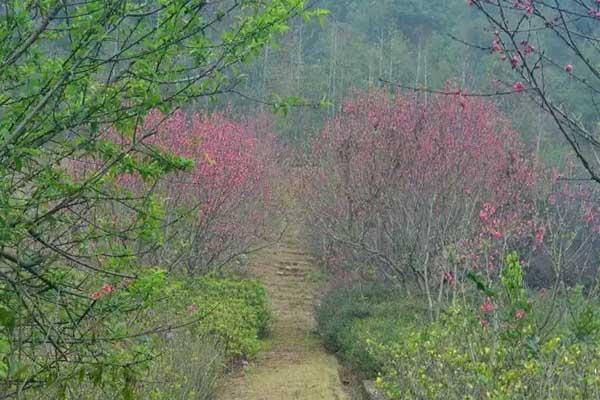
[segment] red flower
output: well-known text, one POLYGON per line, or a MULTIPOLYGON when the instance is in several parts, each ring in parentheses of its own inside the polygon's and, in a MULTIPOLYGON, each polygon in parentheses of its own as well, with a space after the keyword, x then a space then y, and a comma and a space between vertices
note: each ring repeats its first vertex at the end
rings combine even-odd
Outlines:
POLYGON ((527 318, 527 313, 523 310, 520 309, 516 311, 515 316, 516 319, 519 320, 526 318, 527 318))
POLYGON ((99 290, 93 293, 90 297, 94 300, 98 300, 110 293, 114 292, 115 288, 110 284, 105 282, 99 290))
POLYGON ((525 88, 524 84, 521 82, 515 82, 513 86, 513 89, 518 93, 522 92, 525 88))
POLYGON ((484 313, 488 314, 492 313, 495 309, 495 307, 490 298, 488 296, 485 301, 482 304, 480 308, 480 310, 484 313))
POLYGON ((536 242, 539 243, 543 243, 545 235, 545 227, 541 227, 536 231, 535 238, 536 242))
POLYGON ((104 295, 101 291, 98 291, 94 292, 91 296, 92 299, 94 300, 98 300, 104 295))
POLYGON ((444 275, 444 281, 451 285, 455 285, 456 282, 455 279, 453 272, 445 272, 444 275))

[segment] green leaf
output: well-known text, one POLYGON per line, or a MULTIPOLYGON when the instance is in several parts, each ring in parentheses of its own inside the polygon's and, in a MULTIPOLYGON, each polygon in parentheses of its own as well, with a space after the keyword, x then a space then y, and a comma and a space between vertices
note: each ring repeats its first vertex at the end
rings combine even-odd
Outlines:
POLYGON ((8 354, 10 351, 10 345, 7 339, 3 338, 0 338, 0 355, 4 354, 8 354))
POLYGON ((12 359, 10 363, 8 372, 8 376, 13 379, 19 380, 23 378, 28 368, 29 367, 25 364, 21 363, 14 359, 12 359))
POLYGON ((16 323, 15 317, 13 312, 5 308, 1 307, 0 308, 0 325, 5 327, 8 331, 12 331, 15 327, 15 321, 16 323))
POLYGON ((4 379, 8 377, 8 365, 4 362, 0 360, 0 379, 4 379))

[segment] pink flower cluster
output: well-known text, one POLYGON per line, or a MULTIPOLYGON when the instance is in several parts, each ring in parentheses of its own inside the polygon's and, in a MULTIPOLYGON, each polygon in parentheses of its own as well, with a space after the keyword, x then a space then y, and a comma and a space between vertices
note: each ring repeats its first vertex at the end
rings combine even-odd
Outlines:
POLYGON ((600 10, 596 9, 591 9, 588 11, 588 15, 593 18, 598 19, 600 19, 600 10))
POLYGON ((501 230, 503 226, 503 222, 496 214, 498 209, 491 204, 485 203, 479 213, 479 216, 481 220, 483 225, 483 229, 480 235, 483 236, 487 236, 495 239, 499 239, 503 237, 503 234, 501 230))
POLYGON ((243 250, 251 243, 263 237, 265 227, 264 218, 271 200, 271 179, 274 173, 274 136, 271 132, 270 122, 266 116, 234 120, 226 112, 212 113, 196 113, 189 115, 179 111, 167 117, 155 110, 146 119, 142 132, 157 132, 148 138, 147 142, 167 151, 194 161, 195 165, 192 171, 181 173, 165 181, 160 187, 172 208, 184 206, 196 210, 196 220, 190 224, 189 229, 195 229, 195 241, 203 243, 201 249, 194 250, 197 258, 189 261, 190 265, 198 264, 198 268, 208 267, 208 264, 217 264, 231 255, 243 250))
MULTIPOLYGON (((344 243, 335 248, 338 263, 349 263, 359 257, 357 248, 376 249, 382 253, 378 260, 384 262, 395 261, 394 269, 408 258, 403 249, 436 252, 440 254, 429 254, 429 259, 444 259, 443 249, 451 243, 459 249, 458 257, 471 267, 493 268, 494 262, 501 259, 503 245, 523 232, 532 233, 524 225, 525 220, 530 219, 529 196, 537 178, 520 138, 493 103, 479 97, 465 96, 460 89, 446 87, 448 95, 430 96, 425 104, 418 96, 399 93, 393 98, 382 92, 354 95, 345 105, 342 113, 329 121, 313 144, 313 151, 305 197, 323 225, 321 234, 344 239, 344 243), (350 224, 355 224, 360 236, 348 238, 351 233, 350 224), (339 250, 352 240, 363 241, 344 251, 339 250), (425 237, 431 242, 426 246, 420 242, 425 237)), ((436 273, 451 285, 457 277, 449 275, 447 266, 440 265, 436 273)), ((415 258, 426 259, 427 255, 419 254, 415 258)), ((374 257, 372 252, 364 257, 374 257)))
POLYGON ((485 314, 490 314, 494 312, 495 310, 495 306, 492 301, 491 298, 487 297, 480 307, 481 312, 485 314))
POLYGON ((514 91, 518 93, 522 92, 525 88, 524 84, 521 82, 515 82, 513 86, 514 91))
POLYGON ((521 40, 522 51, 525 56, 527 56, 531 54, 535 51, 535 49, 527 40, 523 40, 522 42, 521 40))
POLYGON ((531 15, 535 12, 535 8, 533 0, 515 0, 513 3, 513 7, 518 10, 523 10, 525 11, 527 15, 531 15))
POLYGON ((528 315, 527 312, 521 309, 518 309, 515 313, 515 318, 518 320, 526 319, 528 315))
POLYGON ((544 241, 545 236, 546 232, 546 229, 543 225, 536 230, 535 237, 535 241, 539 244, 543 243, 544 241))
POLYGON ((93 293, 90 297, 94 300, 98 300, 109 294, 114 292, 115 291, 115 287, 108 283, 106 283, 102 285, 102 286, 99 290, 93 293))

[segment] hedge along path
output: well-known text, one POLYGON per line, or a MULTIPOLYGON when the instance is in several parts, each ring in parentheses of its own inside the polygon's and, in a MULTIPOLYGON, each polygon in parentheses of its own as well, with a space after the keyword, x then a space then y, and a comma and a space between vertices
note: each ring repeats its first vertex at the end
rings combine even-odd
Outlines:
POLYGON ((227 378, 218 397, 222 400, 348 400, 338 374, 338 363, 334 356, 326 353, 320 338, 315 333, 314 304, 319 288, 319 268, 316 262, 305 250, 298 228, 301 223, 294 223, 289 225, 285 235, 278 245, 266 249, 252 256, 249 262, 249 272, 265 284, 272 304, 273 322, 270 336, 266 341, 261 352, 247 367, 227 378))

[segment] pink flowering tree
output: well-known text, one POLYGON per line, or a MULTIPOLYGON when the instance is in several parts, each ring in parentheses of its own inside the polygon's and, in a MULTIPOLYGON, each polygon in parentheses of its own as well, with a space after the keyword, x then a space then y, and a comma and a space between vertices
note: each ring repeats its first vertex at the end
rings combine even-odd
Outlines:
POLYGON ((486 32, 489 42, 473 43, 506 64, 506 70, 515 72, 513 81, 504 83, 512 87, 513 91, 520 92, 542 108, 548 115, 584 170, 578 178, 587 178, 600 183, 600 166, 597 155, 600 145, 596 135, 598 110, 597 97, 600 90, 600 58, 597 50, 600 43, 600 2, 593 0, 563 1, 521 0, 469 0, 468 5, 487 19, 490 27, 486 32))
MULTIPOLYGON (((181 110, 166 116, 155 110, 147 118, 141 131, 156 132, 145 141, 148 148, 156 148, 194 161, 193 167, 187 171, 177 173, 160 183, 155 190, 160 196, 166 214, 163 223, 163 242, 152 254, 152 261, 168 268, 182 268, 191 273, 205 273, 216 270, 248 251, 266 238, 265 217, 271 210, 271 196, 270 179, 273 173, 274 147, 268 119, 264 117, 234 121, 224 113, 201 114, 195 113, 189 116, 181 110)), ((143 186, 138 176, 132 175, 120 182, 136 191, 143 186)))
POLYGON ((362 268, 374 267, 382 277, 400 284, 415 284, 426 294, 431 308, 446 294, 445 288, 456 284, 466 269, 480 268, 493 274, 493 268, 502 262, 502 253, 528 232, 524 225, 533 212, 530 194, 537 177, 527 160, 527 155, 518 136, 492 102, 466 96, 434 96, 426 102, 419 102, 416 97, 398 93, 393 97, 380 91, 367 94, 356 94, 346 102, 343 113, 328 122, 314 143, 312 161, 307 186, 307 205, 313 218, 314 235, 319 241, 323 255, 332 265, 362 268))
POLYGON ((582 284, 590 290, 596 283, 598 269, 600 244, 600 209, 597 204, 598 192, 594 184, 588 181, 573 180, 577 170, 575 163, 571 161, 566 169, 560 173, 556 168, 545 174, 544 179, 540 179, 540 187, 536 209, 531 244, 528 252, 523 252, 523 256, 527 258, 526 269, 528 282, 531 287, 557 290, 582 284))

